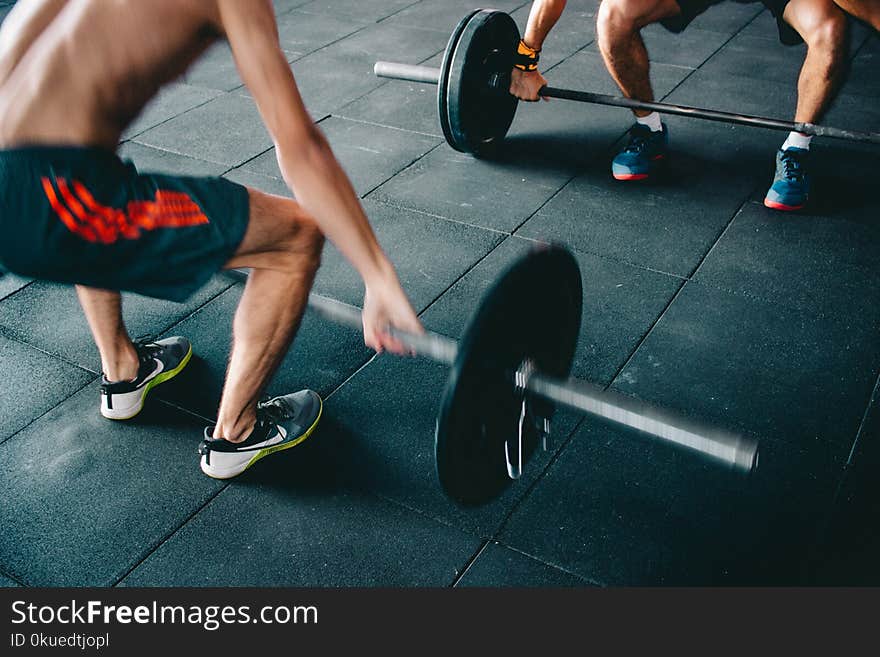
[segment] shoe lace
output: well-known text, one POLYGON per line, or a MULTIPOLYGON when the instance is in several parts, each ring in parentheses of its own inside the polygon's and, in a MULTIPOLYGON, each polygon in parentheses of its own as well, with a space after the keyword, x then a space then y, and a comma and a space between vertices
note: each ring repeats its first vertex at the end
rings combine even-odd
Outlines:
POLYGON ((296 410, 282 398, 273 398, 275 399, 263 398, 257 405, 257 414, 277 423, 295 417, 296 410))
POLYGON ((647 150, 651 134, 649 130, 642 129, 638 127, 635 127, 630 130, 630 137, 629 141, 623 150, 623 152, 632 153, 641 153, 647 150))
POLYGON ((150 360, 163 348, 155 342, 157 338, 155 335, 148 334, 137 337, 132 341, 141 364, 150 360))
POLYGON ((805 175, 804 168, 804 164, 799 153, 789 150, 785 150, 780 157, 780 162, 782 166, 782 172, 785 179, 790 181, 799 182, 803 180, 805 175))

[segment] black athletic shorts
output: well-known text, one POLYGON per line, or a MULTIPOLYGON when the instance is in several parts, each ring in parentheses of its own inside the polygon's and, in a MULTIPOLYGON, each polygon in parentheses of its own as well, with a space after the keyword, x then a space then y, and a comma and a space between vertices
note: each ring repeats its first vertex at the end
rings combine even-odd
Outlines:
POLYGON ((223 178, 199 178, 139 173, 131 162, 123 161, 114 153, 100 148, 40 146, 0 150, 0 265, 22 276, 134 293, 181 302, 207 282, 233 255, 245 234, 249 216, 249 201, 247 189, 223 178))
MULTIPOLYGON (((725 0, 676 0, 681 10, 679 15, 662 20, 661 24, 669 30, 676 33, 683 31, 694 19, 713 5, 719 4, 725 0)), ((776 19, 780 41, 786 45, 795 45, 802 42, 802 38, 783 18, 783 13, 789 0, 761 0, 763 4, 769 9, 776 19)), ((755 0, 734 0, 741 3, 750 4, 755 0)))

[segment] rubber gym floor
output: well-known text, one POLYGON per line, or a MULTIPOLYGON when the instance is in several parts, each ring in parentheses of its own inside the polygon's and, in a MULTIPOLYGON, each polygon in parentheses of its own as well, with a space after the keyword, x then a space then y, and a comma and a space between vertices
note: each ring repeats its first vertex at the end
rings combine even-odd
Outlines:
MULTIPOLYGON (((300 447, 269 457, 228 483, 206 478, 198 468, 197 445, 218 401, 241 282, 221 273, 183 305, 125 295, 125 318, 133 335, 186 335, 196 355, 181 377, 157 389, 142 416, 123 424, 105 420, 98 414, 100 363, 72 288, 7 275, 0 277, 0 579, 4 586, 501 586, 864 585, 880 583, 877 468, 880 464, 880 260, 878 148, 827 139, 814 140, 815 199, 807 212, 781 215, 761 205, 784 133, 669 117, 672 156, 664 176, 649 185, 611 180, 609 162, 632 120, 627 110, 562 101, 521 105, 504 147, 493 161, 453 152, 440 135, 433 86, 375 78, 371 67, 377 59, 438 65, 449 34, 474 0, 289 0, 276 3, 281 40, 310 111, 333 145, 426 327, 457 338, 473 306, 507 264, 537 241, 561 241, 575 252, 583 273, 585 310, 574 375, 724 429, 760 439, 761 465, 749 479, 610 423, 565 412, 556 415, 552 450, 536 454, 521 478, 493 503, 468 510, 452 504, 439 488, 433 464, 434 420, 448 368, 426 360, 373 355, 357 333, 309 314, 268 392, 277 394, 311 386, 326 398, 319 432, 300 447)), ((220 44, 151 104, 126 132, 120 151, 143 169, 223 177, 285 195, 269 136, 235 70, 228 47, 220 44)), ((774 20, 760 5, 728 2, 710 9, 679 36, 654 26, 644 30, 657 96, 671 102, 791 119, 804 48, 779 45, 774 20)), ((553 86, 617 94, 595 46, 596 1, 572 1, 544 48, 542 64, 553 86)), ((880 132, 880 38, 855 22, 850 32, 851 73, 823 124, 880 132)), ((355 305, 363 300, 360 280, 332 246, 327 246, 315 291, 355 305)), ((529 2, 494 0, 524 28, 529 2)))

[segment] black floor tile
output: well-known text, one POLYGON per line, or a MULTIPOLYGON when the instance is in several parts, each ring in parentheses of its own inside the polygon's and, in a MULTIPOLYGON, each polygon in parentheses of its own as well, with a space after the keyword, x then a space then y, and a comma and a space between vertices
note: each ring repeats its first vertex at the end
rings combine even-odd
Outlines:
POLYGON ((332 113, 380 86, 384 81, 373 74, 373 67, 376 61, 383 60, 415 64, 421 62, 444 49, 448 35, 434 29, 425 29, 394 24, 389 20, 368 27, 345 39, 296 61, 293 66, 293 71, 304 100, 312 115, 317 118, 322 114, 332 113))
POLYGON ((200 473, 196 448, 201 435, 201 424, 192 418, 153 401, 134 422, 115 423, 99 416, 99 388, 93 384, 41 418, 20 434, 0 445, 0 489, 6 502, 0 507, 0 521, 5 529, 0 535, 0 568, 31 586, 101 586, 114 583, 221 488, 219 483, 200 473))
POLYGON ((613 179, 605 167, 597 167, 573 180, 522 227, 518 234, 536 239, 566 243, 579 250, 611 257, 632 264, 680 276, 691 274, 747 198, 754 185, 750 175, 726 175, 723 186, 718 184, 722 173, 708 162, 677 150, 672 152, 662 175, 647 184, 622 182, 613 179))
MULTIPOLYGON (((475 5, 468 0, 447 0, 443 2, 436 2, 432 0, 421 0, 391 17, 386 22, 415 27, 422 27, 429 26, 434 29, 440 30, 448 36, 462 18, 474 10, 475 5)), ((525 3, 520 0, 493 0, 490 8, 509 12, 514 11, 525 3)))
POLYGON ((709 422, 719 428, 749 434, 763 441, 784 442, 802 449, 819 449, 821 442, 846 451, 854 440, 880 364, 880 345, 875 324, 855 322, 850 318, 814 313, 751 297, 744 297, 693 282, 687 284, 614 383, 617 389, 709 422))
POLYGON ((237 168, 223 175, 223 177, 248 187, 267 193, 292 198, 292 192, 285 182, 281 178, 268 176, 251 172, 242 168, 237 168))
MULTIPOLYGON (((99 356, 73 287, 45 282, 36 282, 0 304, 0 329, 11 336, 53 354, 57 354, 85 368, 98 372, 100 368, 99 356)), ((222 273, 214 277, 185 303, 176 303, 130 294, 123 294, 123 316, 130 334, 134 338, 143 335, 160 333, 190 314, 203 304, 233 284, 234 280, 222 273)))
POLYGON ((218 176, 227 169, 226 165, 206 161, 143 145, 131 140, 122 145, 119 150, 120 157, 133 161, 139 171, 144 172, 156 172, 168 175, 191 176, 218 176))
POLYGON ((304 12, 342 16, 365 22, 378 22, 417 2, 417 0, 307 0, 304 4, 300 4, 298 8, 304 12))
POLYGON ((181 83, 175 83, 161 90, 157 96, 148 104, 132 124, 127 127, 122 136, 126 139, 130 139, 150 128, 209 101, 219 95, 218 91, 181 83))
POLYGON ((724 2, 713 6, 695 18, 688 28, 715 31, 731 34, 738 32, 751 22, 763 9, 762 5, 756 2, 739 3, 735 2, 724 2))
POLYGON ((373 192, 369 197, 379 200, 469 224, 506 232, 514 230, 559 190, 572 175, 571 166, 552 162, 549 158, 526 160, 520 157, 512 149, 493 161, 476 159, 470 155, 457 152, 444 145, 432 151, 373 192))
POLYGON ((813 564, 812 583, 824 585, 847 586, 880 586, 880 568, 876 559, 880 543, 880 489, 876 475, 880 462, 880 392, 875 390, 874 400, 866 415, 858 440, 852 453, 845 477, 839 491, 834 511, 817 549, 813 564))
MULTIPOLYGON (((693 69, 699 67, 730 39, 730 33, 688 27, 684 32, 677 34, 671 33, 659 24, 652 24, 642 29, 641 35, 648 53, 652 71, 659 64, 671 65, 693 69)), ((598 44, 593 43, 586 50, 599 53, 598 44)))
MULTIPOLYGON (((420 133, 442 137, 442 132, 438 118, 437 87, 433 85, 395 80, 390 80, 373 91, 346 105, 334 113, 339 116, 420 133)), ((424 65, 434 66, 433 62, 424 65)))
POLYGON ((292 54, 299 58, 322 48, 362 29, 366 23, 346 16, 323 14, 304 14, 296 9, 281 15, 277 18, 280 45, 288 55, 292 54))
MULTIPOLYGON (((639 269, 591 255, 576 253, 581 270, 584 292, 583 316, 578 346, 572 369, 573 375, 601 385, 608 384, 653 323, 658 318, 681 284, 681 280, 666 275, 639 269)), ((455 337, 460 336, 475 307, 501 274, 514 260, 534 246, 531 241, 512 238, 503 243, 429 308, 422 319, 428 328, 455 337)), ((523 313, 538 313, 542 310, 524 303, 523 313)))
POLYGON ((773 443, 763 451, 760 467, 750 479, 737 476, 699 458, 635 434, 589 418, 523 504, 516 510, 501 536, 502 542, 598 583, 615 586, 748 585, 793 584, 802 580, 802 564, 822 513, 829 506, 844 457, 839 451, 805 449, 773 443))
POLYGON ((300 7, 308 3, 310 0, 273 0, 273 5, 275 9, 276 16, 279 17, 292 10, 300 7))
MULTIPOLYGON (((335 155, 345 170, 359 195, 364 195, 441 143, 440 139, 389 128, 333 117, 320 121, 320 126, 328 140, 335 155)), ((281 177, 274 148, 242 166, 243 169, 265 175, 281 177)))
POLYGON ((243 83, 237 69, 228 42, 219 42, 208 49, 186 72, 184 79, 187 84, 223 92, 241 87, 243 83))
POLYGON ((125 586, 297 586, 320 587, 378 586, 448 586, 478 547, 479 540, 371 495, 328 489, 314 463, 304 460, 286 478, 267 483, 234 483, 124 580, 125 586), (207 554, 218 548, 218 535, 224 556, 222 560, 190 558, 195 554, 207 554))
MULTIPOLYGON (((446 366, 420 359, 413 360, 382 356, 363 369, 328 400, 325 409, 326 418, 321 435, 322 441, 331 442, 336 461, 330 467, 342 476, 385 497, 466 531, 485 537, 492 535, 510 510, 549 460, 549 454, 538 450, 526 466, 522 478, 512 483, 498 499, 486 505, 474 507, 458 507, 444 495, 436 475, 435 458, 435 422, 448 372, 446 366)), ((554 420, 555 450, 574 427, 576 420, 572 415, 559 413, 554 420)))
POLYGON ((31 279, 26 278, 7 272, 0 271, 0 300, 1 300, 17 292, 31 283, 31 279))
MULTIPOLYGON (((417 312, 427 307, 475 263, 493 249, 502 238, 503 234, 432 217, 368 200, 363 205, 381 244, 395 266, 404 289, 417 312)), ((362 306, 364 291, 363 282, 356 271, 334 246, 327 244, 314 290, 320 294, 341 300, 353 305, 362 306)))
POLYGON ((139 135, 137 141, 143 144, 179 154, 234 167, 268 150, 273 144, 263 124, 254 102, 248 97, 234 93, 223 95, 201 106, 168 121, 139 135))
POLYGON ((671 94, 665 100, 670 103, 693 106, 739 114, 764 116, 789 121, 793 121, 797 96, 797 85, 794 79, 790 84, 732 74, 720 75, 699 69, 671 94))
POLYGON ((880 226, 872 216, 842 212, 838 215, 804 214, 783 216, 756 203, 748 203, 708 256, 694 277, 698 281, 733 291, 744 296, 754 296, 787 306, 806 314, 831 317, 842 321, 880 328, 880 271, 876 257, 880 243, 880 226))
POLYGON ((724 47, 701 66, 701 73, 713 76, 741 76, 773 82, 783 85, 796 86, 806 52, 806 46, 802 44, 795 46, 788 46, 744 33, 740 33, 731 39, 724 47))
POLYGON ((522 553, 493 542, 488 545, 465 573, 457 585, 463 587, 577 587, 590 586, 588 582, 563 570, 534 559, 522 553))
MULTIPOLYGON (((233 316, 243 289, 241 285, 237 285, 202 307, 198 312, 174 327, 172 333, 186 336, 193 344, 194 356, 186 371, 177 379, 162 386, 157 393, 165 400, 209 418, 215 418, 225 375, 231 341, 231 331, 233 316)), ((359 332, 328 322, 307 312, 293 345, 266 389, 268 395, 284 394, 308 387, 326 396, 371 356, 359 332)))
POLYGON ((4 588, 8 588, 19 587, 19 584, 13 580, 6 577, 0 575, 0 587, 4 588))
POLYGON ((95 375, 59 360, 21 343, 0 335, 0 422, 0 442, 4 441, 32 421, 51 409, 93 379, 95 375))

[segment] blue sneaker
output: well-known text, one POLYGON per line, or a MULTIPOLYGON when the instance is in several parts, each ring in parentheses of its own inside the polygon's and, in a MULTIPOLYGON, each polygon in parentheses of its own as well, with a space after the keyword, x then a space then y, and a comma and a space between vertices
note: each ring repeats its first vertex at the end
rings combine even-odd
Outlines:
POLYGON ((668 131, 664 124, 661 132, 652 132, 648 127, 636 122, 629 131, 629 141, 612 161, 612 174, 615 179, 627 181, 646 179, 655 172, 660 162, 665 159, 667 151, 668 131))
POLYGON ((778 150, 776 158, 776 170, 774 180, 764 200, 764 205, 769 208, 785 211, 794 211, 802 209, 806 205, 809 195, 809 177, 806 171, 806 162, 809 154, 809 150, 792 147, 785 150, 778 150))

